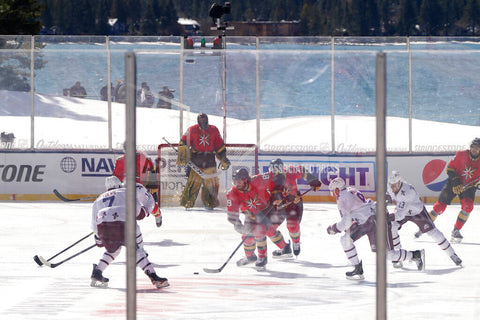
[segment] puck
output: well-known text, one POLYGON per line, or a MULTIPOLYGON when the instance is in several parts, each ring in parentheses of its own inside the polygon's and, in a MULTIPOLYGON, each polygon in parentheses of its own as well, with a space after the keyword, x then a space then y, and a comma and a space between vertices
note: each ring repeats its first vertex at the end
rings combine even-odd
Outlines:
POLYGON ((193 274, 195 275, 199 275, 199 272, 194 272, 193 274))

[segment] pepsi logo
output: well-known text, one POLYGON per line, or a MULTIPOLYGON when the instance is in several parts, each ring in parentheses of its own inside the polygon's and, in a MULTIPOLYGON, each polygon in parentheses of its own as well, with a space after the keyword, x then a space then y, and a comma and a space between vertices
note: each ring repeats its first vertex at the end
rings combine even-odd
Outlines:
POLYGON ((446 166, 447 166, 447 162, 443 160, 438 159, 434 159, 427 163, 424 168, 422 173, 422 177, 424 185, 429 189, 436 192, 441 191, 446 182, 448 177, 445 172, 446 166))

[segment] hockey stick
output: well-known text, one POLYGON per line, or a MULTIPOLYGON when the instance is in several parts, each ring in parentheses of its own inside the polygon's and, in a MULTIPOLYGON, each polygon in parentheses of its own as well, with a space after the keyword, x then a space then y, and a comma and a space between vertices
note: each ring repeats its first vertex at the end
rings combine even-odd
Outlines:
MULTIPOLYGON (((217 172, 212 174, 206 174, 196 165, 193 162, 189 161, 188 161, 185 166, 188 167, 189 167, 194 171, 203 179, 210 179, 215 177, 222 173, 221 172, 217 172)), ((163 137, 163 139, 178 155, 178 150, 168 141, 167 141, 165 137, 163 137)))
POLYGON ((97 246, 94 244, 90 246, 65 259, 57 263, 51 263, 43 258, 42 256, 38 256, 39 260, 45 265, 51 268, 54 268, 64 263, 81 254, 97 246))
MULTIPOLYGON (((248 237, 244 237, 242 240, 228 258, 221 267, 217 269, 212 269, 206 268, 202 269, 207 273, 220 273, 228 263, 234 255, 243 244, 247 238, 248 237)), ((307 190, 299 195, 300 197, 313 190, 313 186, 311 188, 307 190)), ((279 206, 281 207, 278 208, 284 208, 294 202, 292 201, 279 206)), ((273 207, 272 205, 269 210, 270 212, 273 208, 273 207)))
MULTIPOLYGON (((467 190, 469 188, 474 187, 475 184, 479 182, 480 182, 480 177, 477 178, 471 181, 465 185, 463 187, 463 191, 467 190)), ((478 189, 478 185, 476 188, 478 189)))
POLYGON ((235 249, 224 263, 220 268, 216 269, 212 269, 204 268, 203 270, 207 273, 220 273, 228 263, 234 255, 243 244, 246 241, 247 237, 245 236, 235 249))
MULTIPOLYGON (((294 203, 294 201, 290 201, 285 203, 284 203, 277 207, 277 209, 281 209, 286 207, 293 203, 294 203)), ((304 192, 299 195, 299 197, 302 197, 303 196, 314 189, 312 186, 311 188, 310 188, 304 192)))
POLYGON ((86 200, 90 200, 98 198, 95 196, 81 198, 77 198, 71 199, 65 197, 56 189, 54 189, 53 192, 59 199, 65 202, 79 201, 86 200))
MULTIPOLYGON (((61 251, 48 259, 47 262, 53 259, 64 252, 91 236, 94 232, 92 232, 90 233, 74 243, 61 251)), ((41 266, 44 264, 40 259, 38 255, 35 255, 33 258, 36 263, 40 266, 41 266)), ((45 260, 44 257, 43 260, 45 260)))

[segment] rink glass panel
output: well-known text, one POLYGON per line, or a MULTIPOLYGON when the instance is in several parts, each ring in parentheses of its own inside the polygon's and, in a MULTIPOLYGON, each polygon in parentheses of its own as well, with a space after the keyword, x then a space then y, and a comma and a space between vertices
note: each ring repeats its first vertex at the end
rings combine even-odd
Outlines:
MULTIPOLYGON (((401 146, 388 147, 391 152, 422 152, 424 143, 417 133, 429 121, 445 122, 447 131, 461 133, 447 138, 448 145, 465 145, 464 126, 478 126, 480 119, 478 108, 477 73, 479 38, 411 37, 376 38, 322 37, 225 37, 227 50, 211 50, 214 37, 193 36, 195 50, 181 50, 183 37, 25 36, 2 36, 2 40, 12 45, 0 52, 4 58, 2 68, 12 67, 4 61, 7 54, 21 56, 25 82, 33 87, 31 92, 25 88, 16 93, 19 107, 13 112, 7 109, 13 97, 3 98, 4 116, 22 117, 14 124, 5 117, 2 130, 16 132, 17 142, 13 147, 19 149, 120 149, 124 139, 123 104, 112 103, 111 130, 108 123, 107 102, 99 101, 100 89, 110 81, 115 86, 118 80, 124 81, 124 52, 133 51, 137 53, 137 88, 143 81, 149 85, 157 103, 158 93, 165 84, 174 91, 175 113, 168 121, 176 124, 156 128, 158 135, 140 134, 137 141, 153 153, 163 137, 177 141, 186 128, 196 122, 196 113, 205 112, 212 116, 211 122, 217 125, 229 143, 258 143, 263 151, 295 152, 299 151, 329 153, 370 152, 375 148, 372 122, 375 110, 374 56, 377 51, 387 52, 387 112, 388 118, 387 136, 394 135, 402 140, 401 146), (293 136, 288 128, 304 126, 316 122, 314 141, 292 147, 292 142, 282 136, 293 136), (87 99, 74 99, 62 94, 78 80, 87 91, 87 99), (366 115, 364 131, 353 130, 351 123, 366 115), (248 134, 238 135, 239 121, 248 122, 248 134), (63 119, 52 126, 44 119, 52 115, 63 119), (272 119, 281 119, 274 130, 269 125, 272 119), (206 41, 206 48, 198 48, 203 37, 206 41), (76 135, 66 134, 72 130, 76 135)), ((165 118, 154 109, 138 111, 142 123, 155 126, 165 118)), ((446 140, 445 135, 437 135, 440 141, 446 140)))

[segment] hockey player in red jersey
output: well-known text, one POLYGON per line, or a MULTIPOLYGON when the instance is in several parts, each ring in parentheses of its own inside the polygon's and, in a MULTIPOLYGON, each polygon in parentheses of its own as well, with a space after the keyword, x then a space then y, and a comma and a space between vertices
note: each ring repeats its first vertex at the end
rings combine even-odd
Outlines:
MULTIPOLYGON (((136 182, 145 185, 147 177, 148 177, 149 173, 155 171, 155 166, 151 160, 141 151, 136 150, 136 182)), ((120 181, 124 181, 126 172, 125 171, 125 155, 121 155, 123 156, 118 157, 115 162, 115 166, 113 171, 113 175, 117 177, 120 181)))
POLYGON ((182 137, 178 147, 177 165, 182 165, 186 167, 188 179, 182 194, 180 204, 188 209, 193 207, 201 187, 202 189, 202 201, 206 209, 213 209, 219 205, 218 195, 219 181, 216 175, 216 163, 215 158, 219 158, 221 170, 226 170, 230 167, 230 162, 226 155, 226 147, 217 127, 208 124, 208 118, 206 114, 200 113, 197 118, 197 124, 188 128, 186 132, 182 137), (203 173, 202 176, 197 172, 191 169, 188 165, 190 161, 203 173), (208 178, 202 177, 204 175, 209 176, 208 178))
MULTIPOLYGON (((298 189, 297 180, 302 179, 306 179, 311 187, 316 191, 321 187, 321 183, 316 177, 311 174, 302 166, 285 166, 281 159, 271 160, 269 171, 270 178, 273 183, 271 195, 272 201, 275 209, 284 207, 285 216, 287 221, 287 228, 293 243, 293 252, 297 257, 300 252, 300 225, 303 214, 303 200, 298 189)), ((272 253, 274 258, 283 254, 282 250, 277 250, 272 253)), ((286 250, 290 249, 289 244, 286 250)))
MULTIPOLYGON (((474 203, 475 195, 480 178, 480 138, 475 138, 470 145, 470 149, 456 152, 455 157, 449 161, 446 171, 448 176, 447 182, 441 191, 437 202, 434 204, 433 209, 429 213, 433 221, 444 212, 446 208, 457 195, 460 198, 461 210, 458 215, 454 228, 451 234, 451 242, 460 243, 463 238, 460 231, 465 224, 474 207, 474 203)), ((419 230, 415 235, 417 238, 423 233, 419 230)))
POLYGON ((282 235, 277 229, 281 222, 275 221, 278 217, 273 217, 270 213, 273 208, 270 202, 270 197, 267 186, 269 184, 270 178, 268 174, 258 175, 250 177, 247 169, 243 168, 234 172, 232 176, 234 182, 234 186, 227 194, 227 205, 228 221, 233 224, 236 231, 242 234, 242 238, 247 238, 244 243, 245 257, 237 262, 238 267, 255 262, 256 268, 260 270, 264 269, 267 262, 267 235, 282 250, 287 246, 282 235), (240 219, 240 212, 244 214, 244 224, 240 219), (255 254, 255 248, 257 248, 258 258, 255 254))
MULTIPOLYGON (((93 269, 91 277, 91 286, 108 286, 109 279, 103 276, 103 272, 114 260, 121 253, 121 247, 125 245, 126 200, 126 190, 119 179, 114 176, 106 177, 105 183, 106 191, 97 198, 92 207, 92 216, 91 227, 95 234, 95 240, 98 247, 105 247, 106 250, 98 263, 93 265, 93 269)), ((165 278, 158 277, 153 266, 148 259, 143 248, 143 239, 141 231, 137 223, 136 228, 136 241, 137 245, 136 256, 137 266, 142 269, 156 287, 161 288, 169 286, 168 280, 165 278)), ((143 185, 136 183, 136 220, 140 220, 147 216, 152 212, 156 211, 156 204, 152 196, 143 185)))
MULTIPOLYGON (((151 159, 146 156, 142 151, 136 150, 136 182, 140 183, 146 187, 153 196, 156 202, 158 202, 158 198, 157 194, 158 190, 158 182, 156 176, 156 168, 154 164, 151 159)), ((125 160, 125 154, 116 159, 114 168, 113 172, 113 176, 116 176, 120 181, 124 181, 126 173, 125 160)), ((157 210, 157 212, 151 214, 155 217, 156 224, 159 228, 162 224, 162 218, 160 210, 157 210)))

